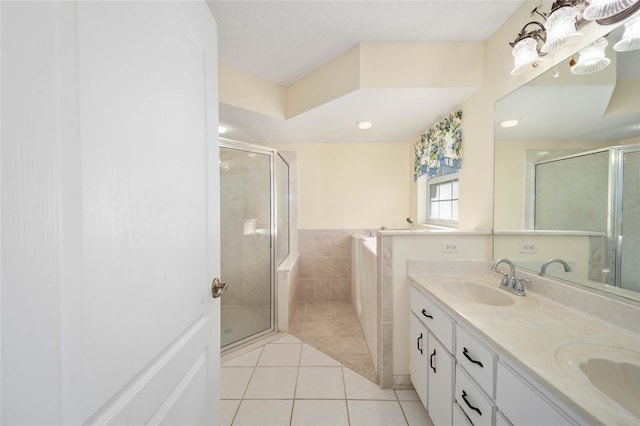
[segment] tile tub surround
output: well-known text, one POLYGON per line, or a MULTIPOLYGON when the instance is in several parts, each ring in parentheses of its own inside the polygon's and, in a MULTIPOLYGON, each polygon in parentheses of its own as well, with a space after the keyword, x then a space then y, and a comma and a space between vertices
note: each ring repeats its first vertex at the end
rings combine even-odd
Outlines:
POLYGON ((299 255, 296 253, 292 253, 278 266, 277 273, 277 287, 278 331, 288 331, 295 314, 298 303, 299 262, 299 255))
POLYGON ((350 283, 351 277, 351 234, 366 232, 361 230, 318 230, 298 229, 299 270, 298 301, 351 301, 350 283))
POLYGON ((377 317, 378 308, 377 285, 377 237, 364 237, 360 235, 354 235, 352 238, 352 280, 351 287, 352 303, 358 316, 374 367, 377 370, 378 354, 377 317))
MULTIPOLYGON (((500 308, 470 302, 443 289, 442 282, 451 276, 416 274, 411 274, 415 286, 423 292, 441 303, 455 319, 483 337, 497 350, 500 358, 530 376, 548 390, 547 396, 558 401, 569 409, 569 414, 586 423, 619 424, 628 424, 640 421, 623 412, 621 408, 590 385, 585 377, 579 380, 570 377, 556 361, 556 354, 560 347, 569 343, 586 342, 640 351, 640 335, 635 324, 636 333, 595 316, 584 313, 550 299, 535 291, 537 284, 529 285, 529 294, 514 305, 500 308)), ((482 280, 492 287, 499 281, 497 275, 485 272, 481 275, 467 275, 467 278, 482 280)), ((584 294, 576 298, 585 299, 598 295, 584 294)), ((544 291, 554 292, 548 286, 544 291)), ((564 286, 560 282, 554 286, 564 286)))
POLYGON ((268 343, 250 348, 233 356, 223 358, 221 373, 221 425, 386 425, 412 425, 433 426, 415 391, 403 391, 383 390, 350 369, 290 335, 284 335, 268 343))

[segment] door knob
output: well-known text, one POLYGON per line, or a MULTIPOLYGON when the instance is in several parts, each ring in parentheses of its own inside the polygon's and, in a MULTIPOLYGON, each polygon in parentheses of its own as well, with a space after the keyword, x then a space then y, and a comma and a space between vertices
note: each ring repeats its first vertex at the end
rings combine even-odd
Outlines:
POLYGON ((211 288, 212 297, 217 298, 221 297, 223 292, 227 289, 228 285, 228 283, 222 283, 218 278, 214 278, 211 288))

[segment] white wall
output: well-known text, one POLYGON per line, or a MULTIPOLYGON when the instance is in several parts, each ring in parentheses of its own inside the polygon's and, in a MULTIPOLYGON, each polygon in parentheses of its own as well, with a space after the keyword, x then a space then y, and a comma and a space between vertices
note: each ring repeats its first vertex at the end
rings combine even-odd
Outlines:
POLYGON ((298 171, 298 228, 305 229, 378 229, 383 226, 390 228, 407 228, 405 219, 409 214, 409 178, 408 170, 411 162, 411 147, 409 143, 396 142, 382 143, 327 143, 271 144, 276 150, 297 151, 298 171))
MULTIPOLYGON (((561 258, 571 265, 572 271, 568 273, 564 273, 562 265, 555 263, 547 267, 547 273, 574 281, 588 281, 590 274, 590 261, 592 257, 591 248, 591 239, 598 234, 572 235, 555 235, 543 234, 531 235, 523 234, 521 235, 494 235, 494 252, 497 258, 507 258, 511 260, 518 266, 522 266, 534 271, 539 271, 543 263, 554 258, 561 258), (519 246, 524 243, 534 243, 536 247, 535 253, 522 253, 519 246)), ((602 270, 602 250, 594 255, 600 259, 602 270)), ((604 248, 602 244, 593 249, 604 248)))

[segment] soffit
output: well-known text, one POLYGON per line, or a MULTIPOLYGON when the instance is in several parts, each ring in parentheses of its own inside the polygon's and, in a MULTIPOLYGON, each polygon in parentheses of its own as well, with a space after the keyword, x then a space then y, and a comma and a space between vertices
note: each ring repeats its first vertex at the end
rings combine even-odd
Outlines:
MULTIPOLYGON (((239 69, 285 87, 302 80, 311 73, 360 43, 465 42, 485 42, 521 4, 523 0, 489 1, 474 0, 424 1, 297 1, 207 1, 218 25, 219 60, 239 69)), ((220 121, 231 128, 229 138, 255 143, 288 142, 349 142, 412 141, 435 121, 468 98, 478 87, 380 88, 376 90, 360 89, 328 101, 295 117, 287 119, 269 117, 244 109, 220 103, 220 121), (364 132, 354 127, 357 120, 370 120, 374 122, 374 129, 364 132)), ((439 67, 435 60, 432 66, 439 67)))

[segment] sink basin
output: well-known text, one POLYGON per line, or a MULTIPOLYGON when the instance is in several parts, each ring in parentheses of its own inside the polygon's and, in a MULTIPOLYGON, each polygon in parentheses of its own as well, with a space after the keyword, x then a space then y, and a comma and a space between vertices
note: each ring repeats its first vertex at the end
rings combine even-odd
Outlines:
POLYGON ((626 348, 590 343, 572 343, 560 347, 556 352, 556 359, 560 365, 571 377, 582 385, 587 384, 593 387, 623 408, 637 419, 640 419, 640 373, 640 352, 626 348))
POLYGON ((618 362, 597 358, 592 358, 580 364, 580 368, 590 381, 592 385, 637 417, 640 417, 640 365, 627 362, 618 362))
POLYGON ((477 283, 472 281, 460 280, 449 280, 442 283, 445 290, 453 294, 466 300, 481 304, 496 306, 507 306, 512 305, 514 301, 512 297, 504 291, 497 288, 489 287, 477 283))

